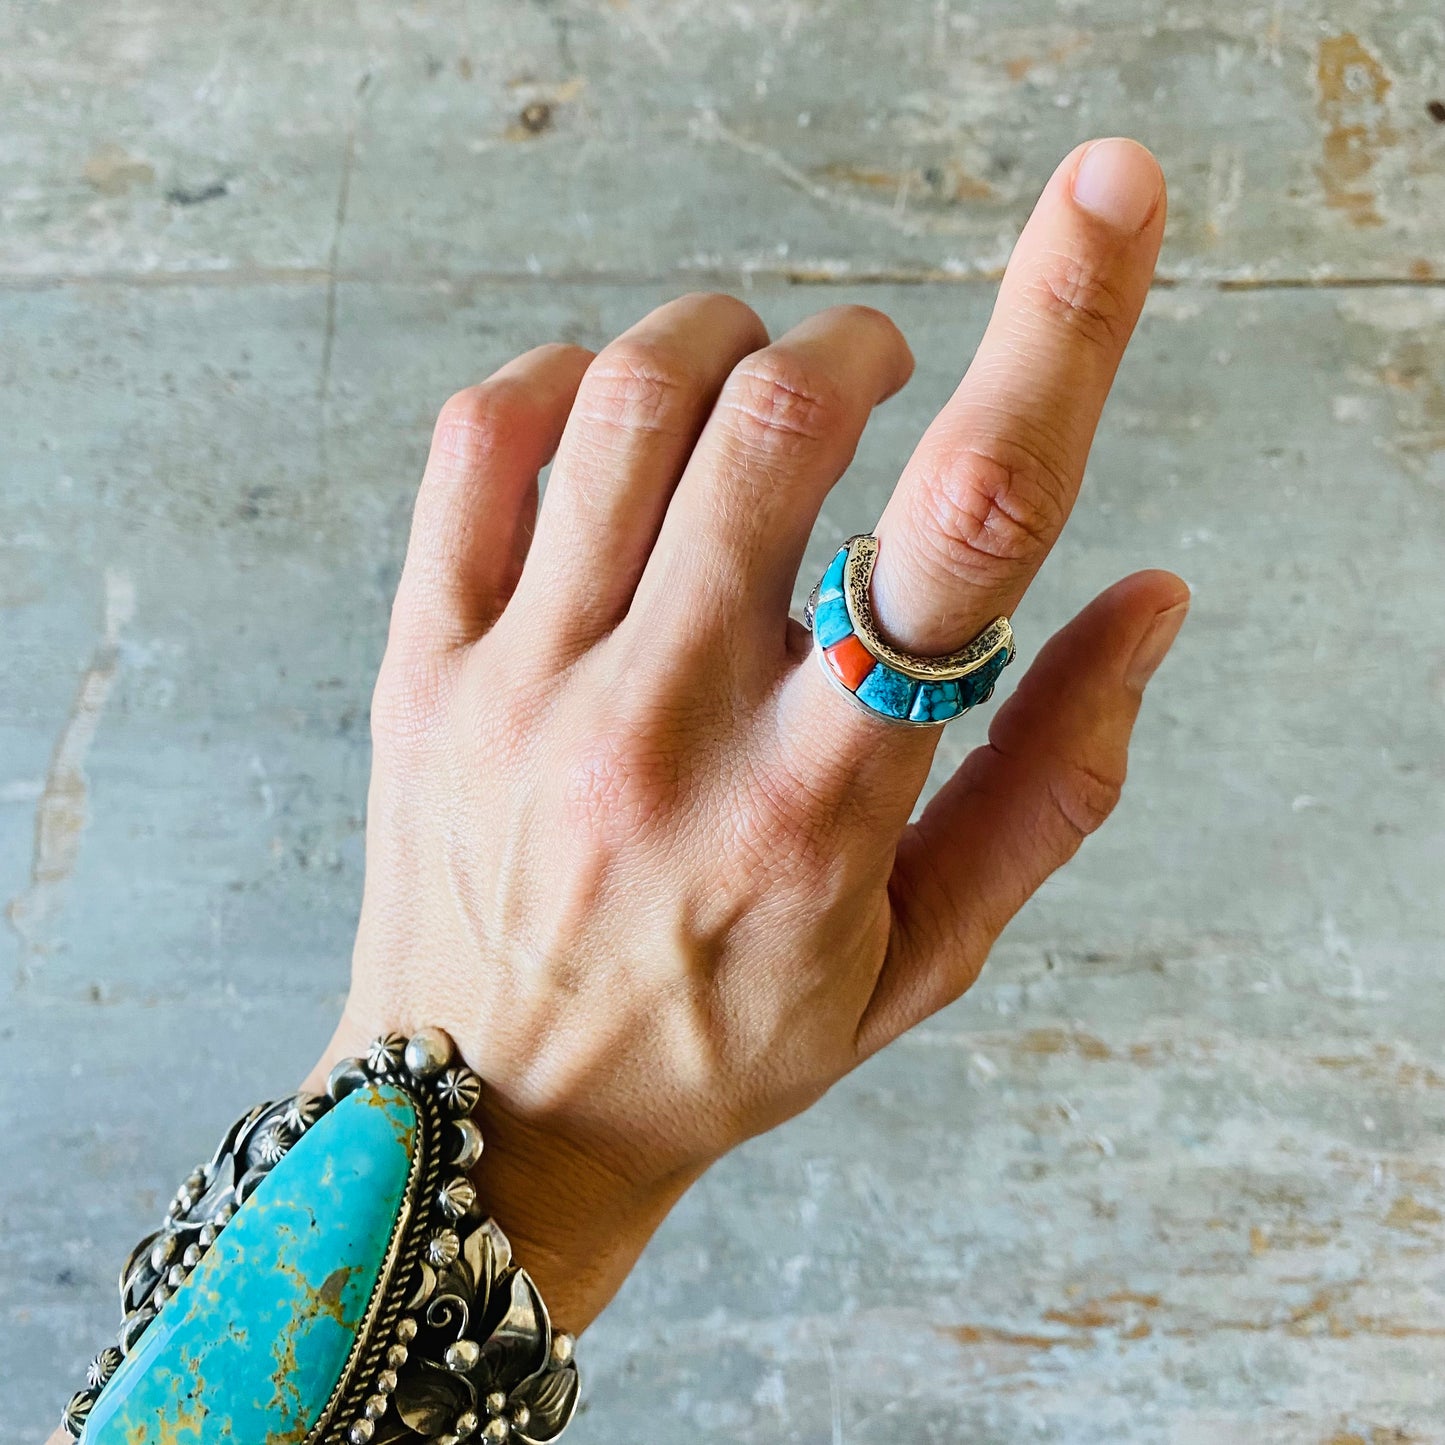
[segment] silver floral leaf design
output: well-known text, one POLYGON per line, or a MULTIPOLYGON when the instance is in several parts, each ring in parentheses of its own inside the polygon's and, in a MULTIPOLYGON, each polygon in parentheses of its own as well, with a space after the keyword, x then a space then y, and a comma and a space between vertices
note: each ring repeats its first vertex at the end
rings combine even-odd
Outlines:
POLYGON ((520 1383, 540 1371, 547 1362, 551 1341, 550 1321, 538 1291, 525 1271, 518 1270, 511 1277, 506 1311, 482 1346, 479 1370, 510 1394, 520 1383))
POLYGON ((531 1416, 526 1426, 513 1432, 515 1437, 526 1445, 546 1445, 557 1438, 572 1418, 578 1402, 580 1387, 578 1370, 570 1366, 558 1369, 543 1371, 524 1383, 510 1398, 513 1405, 526 1405, 531 1416))
POLYGON ((501 1412, 512 1421, 511 1436, 520 1445, 545 1445, 559 1436, 575 1409, 579 1390, 576 1366, 550 1364, 552 1332, 546 1309, 529 1275, 513 1267, 509 1242, 490 1219, 466 1236, 459 1259, 442 1271, 424 1267, 419 1333, 409 1366, 401 1373, 393 1400, 394 1409, 373 1438, 373 1445, 391 1445, 419 1435, 437 1445, 455 1445, 457 1421, 469 1414, 482 1420, 501 1412), (453 1360, 466 1358, 457 1346, 470 1344, 471 1365, 443 1364, 450 1348, 453 1360), (488 1405, 500 1396, 507 1402, 500 1412, 488 1405))
POLYGON ((197 1243, 204 1227, 221 1225, 246 1191, 253 1188, 276 1161, 270 1145, 278 1134, 293 1142, 305 1126, 298 1130, 295 1119, 288 1118, 293 1100, 257 1106, 229 1129, 210 1160, 194 1172, 177 1196, 163 1228, 145 1237, 132 1252, 122 1270, 120 1288, 122 1309, 127 1315, 146 1306, 173 1260, 180 1258, 188 1244, 197 1243), (150 1257, 157 1244, 170 1251, 164 1266, 158 1270, 150 1257))

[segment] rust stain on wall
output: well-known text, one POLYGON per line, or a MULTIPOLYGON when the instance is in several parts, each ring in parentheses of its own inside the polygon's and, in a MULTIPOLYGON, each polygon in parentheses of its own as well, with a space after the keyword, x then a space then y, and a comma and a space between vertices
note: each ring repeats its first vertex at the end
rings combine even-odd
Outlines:
POLYGON ((83 169, 83 178, 89 186, 102 195, 112 197, 125 195, 133 185, 147 184, 155 180, 155 169, 146 162, 131 156, 121 147, 112 142, 99 147, 88 159, 83 169))
POLYGON ((1406 1193, 1398 1196, 1394 1201, 1384 1220, 1387 1227, 1398 1230, 1416 1232, 1424 1226, 1440 1224, 1445 1217, 1440 1211, 1416 1199, 1413 1195, 1406 1193))
POLYGON ((1086 33, 1076 32, 1065 37, 1041 51, 1021 53, 1010 57, 1004 64, 1005 71, 1012 81, 1020 83, 1029 78, 1036 69, 1056 67, 1065 63, 1081 52, 1087 51, 1092 46, 1092 37, 1086 33))
POLYGON ((1015 1046, 1017 1051, 1042 1057, 1059 1056, 1076 1057, 1091 1061, 1105 1061, 1114 1057, 1113 1052, 1104 1041, 1084 1032, 1059 1028, 1040 1028, 1021 1032, 1017 1037, 1015 1046))
MULTIPOLYGON (((1421 465, 1433 454, 1445 450, 1445 380, 1439 360, 1439 329, 1433 328, 1402 338, 1378 369, 1378 377, 1389 390, 1397 428, 1391 447, 1407 463, 1421 465)), ((1439 1085, 1440 1077, 1437 1073, 1429 1082, 1439 1085)))
MULTIPOLYGON (((1400 1056, 1397 1050, 1378 1043, 1370 1052, 1347 1055, 1315 1055, 1312 1061, 1320 1067, 1335 1071, 1356 1073, 1374 1082, 1405 1089, 1445 1089, 1445 1075, 1427 1065, 1400 1056)), ((1380 374, 1386 384, 1402 389, 1412 390, 1421 378, 1427 375, 1424 368, 1416 369, 1413 363, 1397 370, 1391 362, 1380 374)), ((1439 391, 1441 418, 1445 422, 1445 391, 1439 391)), ((1445 434, 1440 443, 1445 446, 1445 434)))
POLYGON ((941 1331, 962 1345, 999 1344, 1037 1351, 1049 1351, 1060 1347, 1089 1348, 1093 1341, 1084 1335, 1053 1336, 1009 1331, 989 1326, 965 1324, 946 1328, 941 1331))
POLYGON ((1393 1427, 1368 1427, 1369 1433, 1365 1435, 1353 1430, 1344 1430, 1330 1436, 1324 1445, 1412 1445, 1420 1438, 1393 1427))
POLYGON ((1125 1338, 1141 1338, 1148 1333, 1148 1326, 1138 1318, 1139 1312, 1157 1310, 1162 1302, 1158 1294, 1119 1290, 1099 1298, 1085 1301, 1066 1309, 1055 1308, 1044 1311, 1043 1318, 1050 1322, 1080 1329, 1123 1329, 1125 1338))
POLYGON ((61 888, 74 870, 88 818, 88 782, 84 767, 117 675, 120 634, 133 615, 135 601, 132 581, 120 573, 108 573, 106 580, 106 601, 103 631, 59 735, 35 813, 33 854, 28 886, 10 902, 7 915, 22 943, 22 979, 31 961, 43 952, 47 926, 58 908, 61 888))
POLYGON ((1344 213, 1353 225, 1365 227, 1383 224, 1371 176, 1381 151, 1396 142, 1396 132, 1385 117, 1383 106, 1392 83, 1380 60, 1351 32, 1323 38, 1319 46, 1317 67, 1318 111, 1324 128, 1322 161, 1318 169, 1326 205, 1344 213))

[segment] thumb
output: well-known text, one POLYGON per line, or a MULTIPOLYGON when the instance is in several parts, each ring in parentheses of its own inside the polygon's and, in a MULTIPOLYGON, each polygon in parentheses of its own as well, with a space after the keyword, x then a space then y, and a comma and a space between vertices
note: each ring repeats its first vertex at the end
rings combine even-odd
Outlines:
POLYGON ((1118 801, 1126 773, 1129 741, 1148 680, 1171 647, 1189 609, 1189 588, 1171 573, 1138 572, 1108 589, 1048 642, 991 725, 988 743, 970 754, 900 841, 890 891, 894 916, 888 956, 859 1031, 860 1052, 869 1053, 959 996, 974 982, 997 935, 1048 877, 1075 854, 1084 839, 1104 822, 1118 801))

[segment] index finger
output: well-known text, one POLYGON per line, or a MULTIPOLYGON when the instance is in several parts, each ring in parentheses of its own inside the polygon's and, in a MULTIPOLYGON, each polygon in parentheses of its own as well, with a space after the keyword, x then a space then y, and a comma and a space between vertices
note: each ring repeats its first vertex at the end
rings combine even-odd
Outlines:
POLYGON ((896 646, 925 655, 946 653, 963 645, 997 615, 1011 613, 1057 538, 1071 510, 1105 400, 1149 289, 1165 223, 1163 174, 1149 151, 1131 140, 1105 139, 1082 146, 1064 159, 1045 189, 1014 250, 986 334, 960 386, 922 437, 876 529, 881 544, 872 586, 873 611, 881 629, 896 646))

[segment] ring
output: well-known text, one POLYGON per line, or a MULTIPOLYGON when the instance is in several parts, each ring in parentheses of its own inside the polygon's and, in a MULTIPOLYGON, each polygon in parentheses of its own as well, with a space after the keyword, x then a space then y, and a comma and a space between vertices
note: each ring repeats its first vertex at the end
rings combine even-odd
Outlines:
POLYGON ((804 615, 805 625, 811 630, 822 666, 832 682, 871 714, 893 724, 926 725, 946 723, 988 699, 1016 650, 1009 619, 999 616, 958 652, 936 658, 907 654, 889 645, 879 634, 870 608, 869 589, 880 543, 871 533, 851 537, 838 551, 811 594, 804 615))

